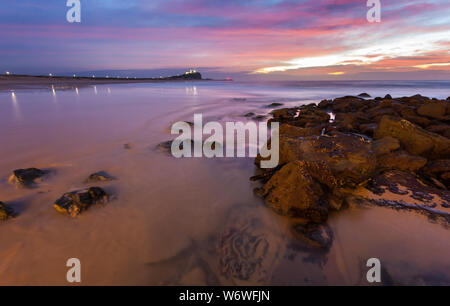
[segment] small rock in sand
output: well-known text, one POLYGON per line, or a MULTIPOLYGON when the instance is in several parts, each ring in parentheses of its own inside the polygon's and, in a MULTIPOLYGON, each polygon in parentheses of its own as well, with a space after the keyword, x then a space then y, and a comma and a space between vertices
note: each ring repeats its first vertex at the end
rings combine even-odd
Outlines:
POLYGON ((88 183, 94 182, 98 182, 111 181, 117 179, 104 171, 100 171, 90 175, 86 181, 88 183))
POLYGON ((306 242, 311 246, 327 249, 331 247, 333 240, 333 233, 330 227, 325 224, 310 223, 305 224, 301 223, 297 223, 292 225, 291 230, 292 234, 298 239, 302 240, 306 242))
POLYGON ((91 188, 69 192, 65 193, 62 197, 55 201, 54 206, 58 212, 65 213, 69 214, 72 217, 76 217, 85 210, 87 210, 91 205, 98 204, 102 204, 108 202, 108 196, 102 188, 98 187, 89 187, 91 188))
POLYGON ((18 169, 13 171, 13 175, 9 178, 9 181, 25 187, 30 187, 34 185, 37 179, 41 178, 43 176, 49 172, 47 171, 35 168, 29 168, 27 169, 18 169))
POLYGON ((0 201, 0 221, 9 219, 10 218, 14 217, 15 214, 12 208, 11 208, 7 205, 0 201))

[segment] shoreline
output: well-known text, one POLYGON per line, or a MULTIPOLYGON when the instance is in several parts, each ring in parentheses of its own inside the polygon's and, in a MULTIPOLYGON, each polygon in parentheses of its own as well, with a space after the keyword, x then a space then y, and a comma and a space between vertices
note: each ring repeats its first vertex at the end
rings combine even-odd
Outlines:
POLYGON ((179 78, 179 76, 160 78, 127 78, 85 77, 52 76, 9 75, 0 75, 0 91, 18 90, 25 89, 50 89, 54 88, 61 89, 71 89, 77 87, 84 87, 96 85, 119 84, 144 83, 184 82, 199 81, 205 82, 210 81, 231 81, 229 80, 202 79, 190 78, 179 78))

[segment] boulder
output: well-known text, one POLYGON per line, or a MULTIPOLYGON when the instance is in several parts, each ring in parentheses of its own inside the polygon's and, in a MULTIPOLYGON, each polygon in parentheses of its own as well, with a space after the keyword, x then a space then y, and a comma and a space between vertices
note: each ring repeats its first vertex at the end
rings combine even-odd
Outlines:
POLYGON ((0 201, 0 221, 6 220, 10 218, 14 217, 15 214, 13 209, 4 203, 0 201))
POLYGON ((9 179, 10 182, 13 182, 17 184, 22 186, 29 187, 33 186, 36 182, 36 180, 42 177, 49 172, 47 171, 35 168, 28 168, 26 169, 20 169, 14 170, 12 175, 9 179))
POLYGON ((377 167, 384 170, 389 169, 395 169, 405 171, 416 171, 424 167, 427 163, 427 159, 419 156, 411 155, 405 151, 398 151, 378 156, 377 157, 377 167))
POLYGON ((333 190, 336 186, 336 181, 326 163, 321 162, 295 161, 287 164, 274 174, 270 179, 257 193, 264 197, 266 204, 279 214, 294 217, 301 217, 316 222, 326 221, 328 214, 327 190, 333 190))
POLYGON ((378 123, 368 123, 364 124, 360 124, 359 127, 359 132, 370 137, 373 137, 375 131, 378 125, 376 124, 378 123))
POLYGON ((417 110, 418 115, 429 117, 435 119, 445 119, 448 112, 449 103, 446 101, 441 101, 437 100, 439 101, 430 101, 420 106, 417 110))
POLYGON ((428 162, 426 166, 421 170, 423 174, 427 175, 428 177, 432 177, 437 179, 444 184, 444 188, 440 187, 443 189, 449 189, 450 187, 450 159, 443 159, 441 160, 436 160, 428 162))
POLYGON ((398 139, 407 152, 413 155, 419 155, 431 159, 435 159, 444 158, 450 156, 450 139, 434 133, 429 132, 419 127, 404 119, 400 120, 396 118, 388 116, 384 116, 380 122, 374 136, 375 140, 387 136, 391 136, 398 139))
POLYGON ((100 171, 89 175, 89 176, 86 181, 87 183, 98 182, 110 181, 115 180, 115 177, 111 176, 111 175, 104 171, 100 171))
POLYGON ((387 136, 380 139, 373 141, 372 145, 372 149, 377 156, 385 154, 387 154, 400 148, 400 144, 399 140, 390 136, 387 136))
POLYGON ((280 136, 279 149, 279 165, 290 162, 300 160, 321 162, 322 161, 328 165, 334 175, 338 180, 338 185, 354 186, 369 178, 372 174, 376 167, 376 157, 371 148, 371 143, 367 141, 362 137, 354 135, 344 135, 333 136, 313 136, 301 138, 296 138, 280 136))
POLYGON ((280 109, 272 111, 271 113, 273 116, 273 121, 280 121, 293 120, 295 115, 296 115, 297 111, 294 109, 286 108, 282 108, 284 109, 280 109))
POLYGON ((55 201, 54 206, 58 212, 66 213, 72 217, 76 217, 81 213, 86 210, 91 206, 95 204, 102 204, 108 202, 108 196, 102 188, 98 187, 91 187, 87 189, 73 191, 65 193, 62 197, 55 201))
POLYGON ((426 129, 427 130, 434 133, 439 134, 445 137, 450 138, 450 125, 441 123, 438 123, 438 124, 427 126, 426 129))
POLYGON ((304 137, 309 136, 320 135, 322 131, 322 127, 317 127, 303 128, 287 124, 282 124, 279 129, 279 134, 281 135, 293 137, 304 137))
POLYGON ((362 93, 357 96, 359 97, 368 98, 372 97, 368 94, 366 93, 362 93))
POLYGON ((298 116, 294 119, 296 120, 290 123, 293 125, 304 127, 314 127, 318 125, 322 125, 328 123, 330 119, 330 115, 324 111, 323 111, 319 109, 314 105, 315 106, 309 106, 299 110, 298 116))
POLYGON ((291 228, 291 232, 296 238, 305 242, 310 246, 324 249, 328 250, 331 246, 333 242, 333 233, 331 229, 328 225, 324 224, 319 224, 310 222, 305 224, 303 223, 294 223, 291 228))
POLYGON ((318 103, 318 108, 323 109, 325 109, 331 107, 332 103, 332 100, 322 100, 322 101, 318 103))
POLYGON ((334 99, 331 105, 333 111, 337 113, 337 112, 341 112, 345 113, 350 112, 354 112, 358 110, 366 105, 366 100, 362 98, 358 97, 350 96, 344 96, 346 97, 342 97, 334 99))

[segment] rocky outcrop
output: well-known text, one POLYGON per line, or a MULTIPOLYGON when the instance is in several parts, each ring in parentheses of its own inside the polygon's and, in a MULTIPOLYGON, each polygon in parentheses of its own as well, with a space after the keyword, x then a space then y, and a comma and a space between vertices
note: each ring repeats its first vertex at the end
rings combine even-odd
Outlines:
POLYGON ((91 206, 95 204, 102 204, 108 202, 108 196, 102 188, 98 187, 91 187, 87 189, 73 191, 65 193, 62 197, 55 201, 54 206, 58 212, 65 213, 72 217, 76 217, 81 213, 86 210, 91 206))
MULTIPOLYGON (((280 121, 279 156, 279 166, 273 169, 261 169, 262 173, 252 177, 252 180, 261 180, 264 184, 256 193, 265 199, 266 204, 280 214, 296 218, 307 219, 294 231, 300 239, 308 239, 309 227, 304 224, 321 224, 327 217, 329 210, 339 210, 342 206, 350 203, 348 198, 360 198, 358 192, 362 189, 375 195, 369 202, 395 204, 396 208, 424 210, 430 214, 447 215, 450 180, 450 146, 449 103, 445 100, 430 99, 419 95, 410 97, 394 98, 389 95, 372 99, 365 96, 347 96, 330 100, 323 100, 317 105, 306 105, 274 111, 272 121, 280 121), (403 193, 408 194, 409 198, 393 200, 403 193), (334 113, 336 120, 330 120, 329 113, 334 113), (377 194, 375 190, 388 190, 377 194)), ((258 166, 261 159, 259 155, 254 162, 258 166)), ((319 230, 323 234, 327 231, 319 230)))
POLYGON ((48 173, 48 171, 43 170, 35 168, 28 168, 26 169, 20 169, 14 170, 12 175, 9 179, 9 181, 17 184, 18 185, 26 187, 30 187, 34 186, 38 179, 39 179, 48 173))
POLYGON ((4 203, 0 201, 0 221, 2 221, 6 220, 15 216, 15 213, 13 209, 4 203))
POLYGON ((400 119, 388 116, 384 116, 380 122, 374 136, 376 139, 388 136, 398 139, 402 145, 410 154, 423 156, 432 159, 444 158, 450 156, 450 139, 447 138, 434 133, 429 132, 419 127, 404 119, 400 119))
POLYGON ((308 161, 325 162, 337 179, 340 186, 346 185, 351 186, 356 185, 369 178, 375 169, 376 165, 376 160, 375 155, 371 149, 371 144, 363 138, 355 135, 342 135, 333 136, 315 136, 300 138, 296 138, 280 136, 279 156, 280 164, 301 160, 308 161))
POLYGON ((394 169, 406 171, 411 171, 413 172, 418 170, 425 166, 427 162, 427 159, 422 157, 410 154, 403 150, 395 152, 378 156, 377 159, 377 166, 379 170, 385 170, 394 169))
POLYGON ((336 188, 336 181, 326 163, 321 162, 295 161, 289 163, 282 168, 257 192, 265 198, 267 205, 279 213, 283 215, 294 217, 303 217, 316 222, 327 220, 328 208, 327 192, 336 188))

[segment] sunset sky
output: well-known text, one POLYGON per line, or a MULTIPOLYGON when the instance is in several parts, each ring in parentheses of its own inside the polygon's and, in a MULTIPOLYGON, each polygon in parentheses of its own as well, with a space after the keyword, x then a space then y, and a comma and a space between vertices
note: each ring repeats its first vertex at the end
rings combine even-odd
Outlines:
POLYGON ((127 70, 142 76, 183 71, 187 68, 196 68, 209 78, 230 76, 237 79, 343 80, 350 79, 450 79, 450 0, 421 1, 405 0, 381 0, 381 23, 369 23, 366 18, 367 11, 366 0, 307 0, 303 1, 257 0, 81 0, 81 23, 67 23, 66 18, 66 0, 1 0, 0 5, 0 71, 36 74, 93 72, 109 74, 127 70))

